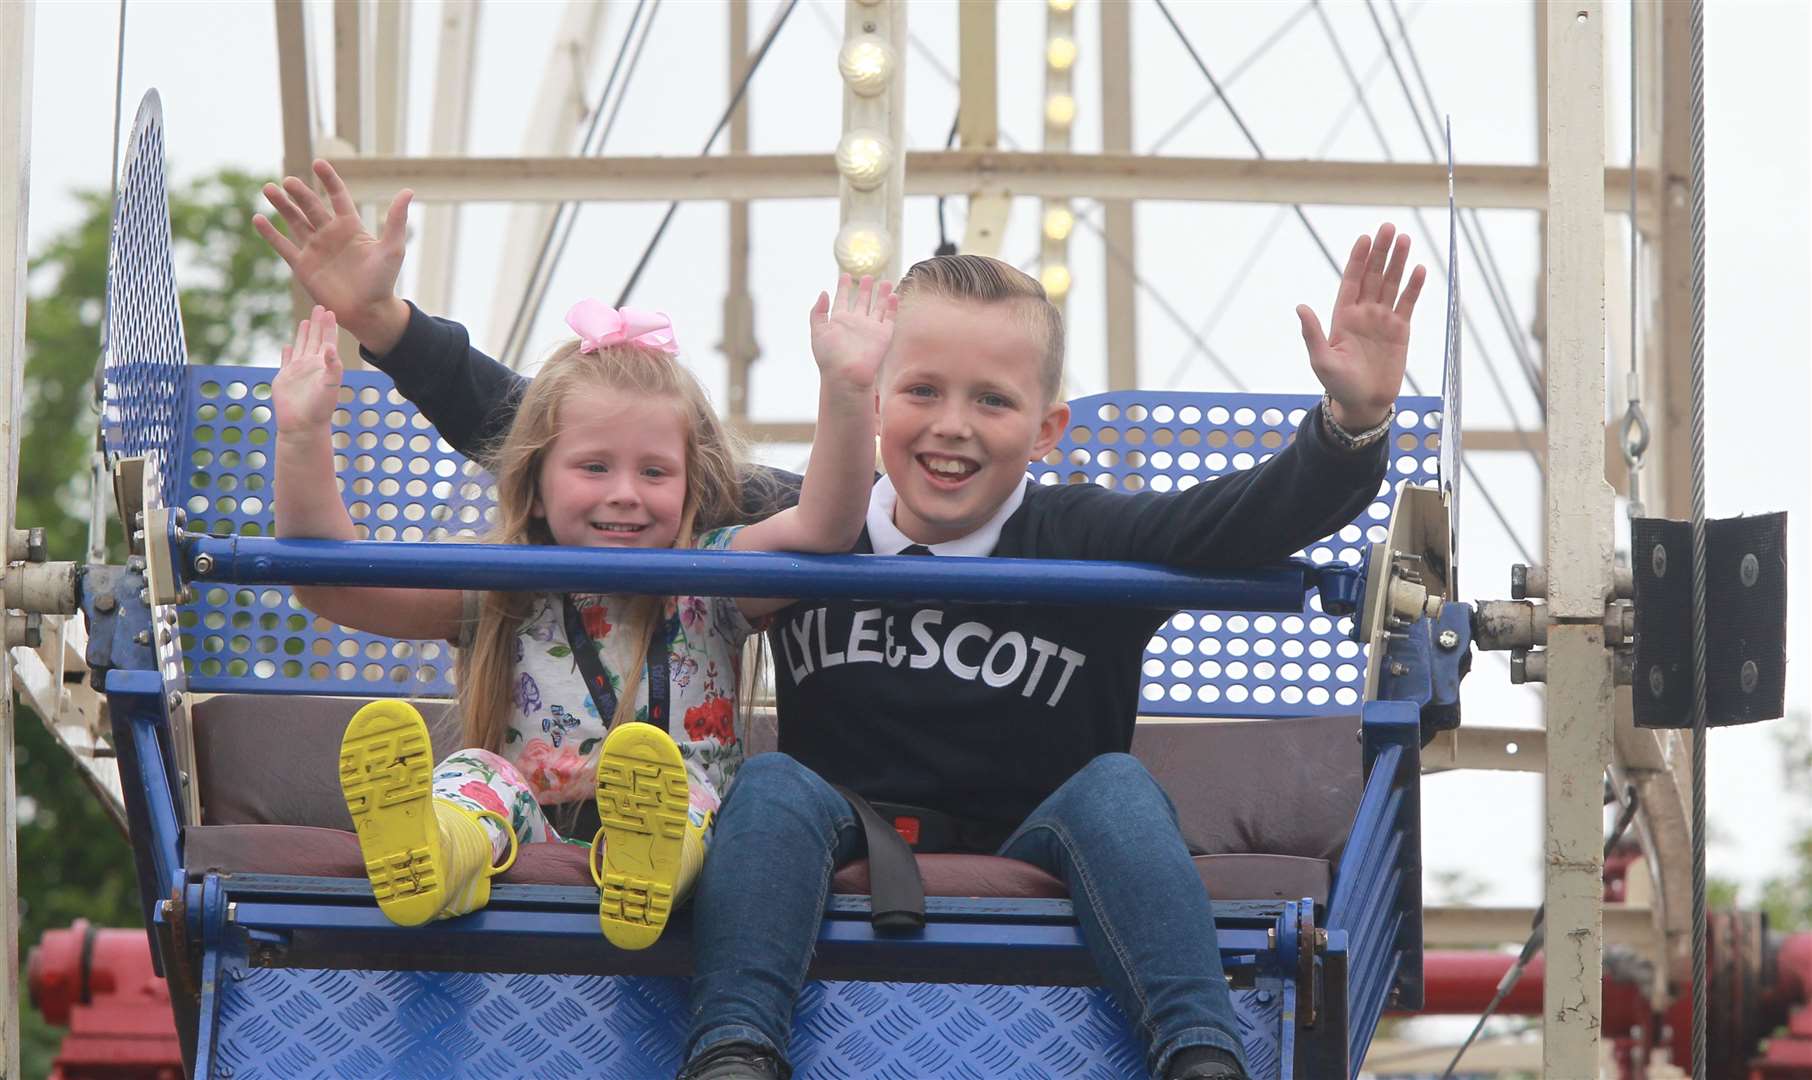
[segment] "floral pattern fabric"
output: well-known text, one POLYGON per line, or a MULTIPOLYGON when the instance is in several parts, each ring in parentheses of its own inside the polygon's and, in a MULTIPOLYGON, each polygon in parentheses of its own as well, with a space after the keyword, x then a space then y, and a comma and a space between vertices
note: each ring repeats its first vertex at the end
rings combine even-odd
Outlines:
MULTIPOLYGON (((586 687, 565 632, 562 599, 558 594, 538 594, 516 638, 516 682, 502 748, 542 805, 592 799, 598 753, 612 716, 602 714, 586 687)), ((734 723, 743 644, 752 630, 733 599, 683 596, 670 599, 663 615, 664 636, 654 644, 667 650, 670 714, 667 727, 685 759, 692 787, 724 792, 741 763, 744 749, 734 723)), ((613 703, 641 647, 622 631, 631 597, 616 595, 576 595, 574 599, 591 641, 579 646, 596 648, 609 688, 606 705, 613 703)), ((699 537, 698 549, 725 550, 738 528, 712 530, 699 537)), ((636 719, 647 720, 646 678, 636 682, 636 719)))

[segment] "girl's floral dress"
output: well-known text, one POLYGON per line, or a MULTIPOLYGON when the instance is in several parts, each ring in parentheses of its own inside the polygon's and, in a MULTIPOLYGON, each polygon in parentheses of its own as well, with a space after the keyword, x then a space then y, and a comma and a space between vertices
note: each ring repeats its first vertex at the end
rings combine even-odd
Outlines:
MULTIPOLYGON (((611 716, 600 714, 572 656, 573 644, 566 639, 561 595, 539 594, 516 637, 515 687, 501 754, 471 747, 447 756, 435 769, 434 796, 473 810, 490 810, 511 821, 519 843, 561 841, 542 807, 593 799, 598 755, 611 716)), ((670 732, 687 764, 694 824, 707 826, 743 758, 743 745, 734 724, 742 645, 752 629, 733 599, 683 596, 670 599, 662 621, 669 672, 670 732)), ((576 595, 574 599, 615 697, 639 648, 629 634, 616 632, 624 623, 630 597, 618 595, 576 595)), ((709 550, 727 549, 736 527, 705 532, 696 547, 709 550)), ((495 818, 484 817, 498 859, 507 853, 508 838, 495 818)), ((646 677, 638 681, 636 719, 647 720, 646 677)))

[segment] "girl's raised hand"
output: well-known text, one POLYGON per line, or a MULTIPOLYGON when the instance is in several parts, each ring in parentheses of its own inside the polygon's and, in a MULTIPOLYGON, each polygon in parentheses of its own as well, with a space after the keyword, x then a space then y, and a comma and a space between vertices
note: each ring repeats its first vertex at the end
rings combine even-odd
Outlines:
POLYGON ((309 318, 299 323, 294 343, 282 349, 280 369, 272 384, 273 403, 279 435, 307 434, 325 430, 336 408, 343 367, 337 353, 337 325, 333 313, 317 305, 309 318))
POLYGON ((891 283, 863 276, 857 284, 847 273, 840 277, 834 299, 822 292, 811 312, 811 344, 822 378, 836 378, 861 389, 871 390, 877 382, 879 367, 890 343, 899 301, 891 283))
POLYGON ((1410 248, 1409 237, 1397 235, 1394 226, 1385 222, 1374 237, 1360 236, 1351 251, 1331 315, 1331 333, 1324 337, 1319 319, 1306 304, 1296 308, 1313 370, 1333 401, 1331 420, 1350 433, 1374 427, 1387 416, 1401 389, 1406 363, 1411 317, 1426 277, 1426 268, 1418 265, 1402 286, 1410 248))

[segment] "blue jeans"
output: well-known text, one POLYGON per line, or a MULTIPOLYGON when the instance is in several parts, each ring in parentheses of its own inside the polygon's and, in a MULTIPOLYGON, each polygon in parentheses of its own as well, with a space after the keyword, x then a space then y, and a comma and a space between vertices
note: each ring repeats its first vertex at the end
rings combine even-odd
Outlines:
MULTIPOLYGON (((1191 1046, 1215 1046, 1244 1059, 1215 939, 1209 898, 1178 830, 1174 806, 1146 769, 1128 754, 1098 756, 1045 800, 1005 843, 997 854, 1036 865, 1067 883, 1085 941, 1113 997, 1145 1044, 1147 1065, 1159 1077, 1175 1052, 1191 1046)), ((863 833, 849 805, 820 777, 785 754, 767 752, 743 765, 717 818, 712 850, 696 887, 694 906, 694 977, 687 1047, 689 1060, 719 1042, 752 1042, 784 1054, 796 998, 802 988, 834 870, 865 852, 863 833)))

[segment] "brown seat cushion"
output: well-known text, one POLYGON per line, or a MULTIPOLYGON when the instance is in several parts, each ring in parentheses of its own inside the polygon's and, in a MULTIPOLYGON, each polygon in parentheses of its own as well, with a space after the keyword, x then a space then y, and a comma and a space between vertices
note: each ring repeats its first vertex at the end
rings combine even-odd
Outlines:
MULTIPOLYGON (((369 699, 325 696, 224 694, 198 698, 192 708, 202 819, 207 824, 259 824, 313 826, 349 830, 353 827, 338 784, 338 756, 341 737, 352 714, 369 699)), ((436 761, 460 748, 460 723, 450 701, 413 701, 429 725, 436 761)))
MULTIPOLYGON (((1183 830, 1211 896, 1222 900, 1327 898, 1330 876, 1357 807, 1361 784, 1357 717, 1338 716, 1256 721, 1141 721, 1132 748, 1175 801, 1183 830)), ((189 868, 362 878, 363 868, 337 780, 337 749, 345 725, 364 699, 274 695, 218 695, 197 700, 193 711, 204 826, 186 832, 189 868)), ((922 856, 928 895, 1062 897, 1063 884, 1026 864, 980 856, 922 856)), ((569 845, 525 844, 516 864, 500 881, 587 886, 584 849, 569 845)), ((430 726, 437 760, 459 747, 458 720, 449 702, 417 702, 430 726)), ((774 745, 772 713, 759 715, 746 736, 751 753, 774 745)), ((841 871, 834 887, 839 892, 866 893, 866 866, 858 863, 841 871)))
MULTIPOLYGON (((192 875, 208 871, 356 878, 365 876, 356 837, 348 831, 304 826, 214 825, 185 829, 185 860, 192 875)), ((1324 861, 1283 856, 1222 855, 1196 858, 1196 865, 1212 897, 1224 900, 1296 899, 1308 895, 1325 904, 1329 869, 1324 861)), ((1031 864, 991 856, 942 854, 918 856, 927 896, 958 897, 1064 898, 1068 895, 1062 882, 1031 864)), ((497 879, 500 883, 588 886, 587 849, 573 844, 541 844, 521 845, 516 862, 497 879)), ((836 872, 832 892, 865 895, 869 890, 867 861, 860 859, 836 872)))

